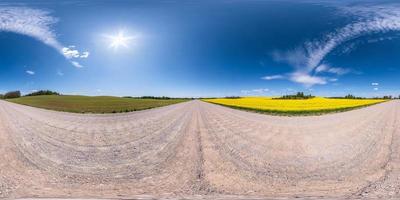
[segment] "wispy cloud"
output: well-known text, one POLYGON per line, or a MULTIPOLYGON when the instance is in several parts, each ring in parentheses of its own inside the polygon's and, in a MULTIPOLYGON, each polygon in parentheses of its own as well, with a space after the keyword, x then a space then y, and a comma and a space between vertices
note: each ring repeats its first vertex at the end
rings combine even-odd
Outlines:
MULTIPOLYGON (((294 82, 302 84, 306 86, 311 86, 317 84, 326 84, 331 77, 328 75, 323 75, 323 73, 330 73, 337 76, 346 74, 353 71, 349 69, 337 67, 332 67, 326 64, 325 60, 326 56, 339 46, 340 46, 347 42, 370 34, 385 33, 391 31, 400 31, 400 9, 399 5, 391 5, 393 6, 345 7, 340 7, 339 10, 347 15, 353 16, 357 16, 357 21, 335 30, 327 34, 321 38, 306 42, 302 45, 292 50, 284 52, 276 51, 271 54, 276 62, 285 62, 294 67, 294 72, 286 74, 285 77, 294 82)), ((381 41, 391 37, 380 37, 379 41, 381 41)), ((348 49, 354 48, 351 45, 348 49)))
POLYGON ((260 79, 269 80, 283 79, 286 78, 282 75, 273 75, 269 76, 265 76, 260 79))
POLYGON ((258 89, 245 90, 241 90, 241 94, 242 93, 246 95, 260 95, 262 94, 271 91, 267 88, 256 88, 258 89))
POLYGON ((55 32, 51 28, 52 25, 57 22, 57 19, 49 15, 50 13, 47 11, 40 10, 23 7, 0 7, 0 31, 6 31, 13 32, 24 35, 32 37, 58 50, 62 48, 62 45, 57 41, 55 32))
POLYGON ((76 61, 71 61, 71 64, 77 68, 82 68, 83 66, 79 63, 76 61))
POLYGON ((379 85, 381 85, 377 82, 373 82, 372 81, 371 86, 373 86, 373 90, 376 91, 380 90, 379 89, 379 85))
POLYGON ((35 75, 35 72, 30 70, 26 70, 28 71, 24 71, 28 74, 31 75, 35 75))
POLYGON ((346 68, 336 67, 331 67, 327 64, 322 64, 315 68, 315 73, 329 73, 339 75, 343 75, 351 72, 351 70, 346 68))
POLYGON ((57 39, 56 34, 52 27, 56 22, 57 24, 58 19, 50 15, 51 14, 49 11, 24 7, 0 7, 0 31, 11 32, 27 36, 34 38, 55 49, 62 55, 69 60, 73 58, 86 58, 89 56, 89 52, 84 52, 81 54, 69 51, 69 47, 64 47, 57 39), (74 56, 78 55, 78 57, 74 56))
POLYGON ((88 51, 86 51, 82 52, 82 54, 80 56, 80 58, 88 58, 90 54, 88 51))
POLYGON ((59 76, 64 76, 64 73, 62 71, 58 70, 56 74, 59 76))
POLYGON ((293 81, 294 82, 300 83, 306 86, 307 87, 309 87, 316 84, 320 84, 322 85, 327 83, 326 78, 324 77, 320 77, 311 75, 307 73, 299 72, 293 72, 295 73, 291 73, 290 76, 289 80, 293 81))

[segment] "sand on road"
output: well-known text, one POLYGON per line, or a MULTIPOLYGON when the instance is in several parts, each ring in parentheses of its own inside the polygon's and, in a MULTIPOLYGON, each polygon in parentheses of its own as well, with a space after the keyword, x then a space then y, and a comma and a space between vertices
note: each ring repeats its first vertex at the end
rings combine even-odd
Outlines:
POLYGON ((149 110, 120 114, 77 114, 51 111, 0 101, 0 198, 46 197, 73 198, 127 198, 143 195, 151 195, 161 197, 212 197, 228 195, 226 199, 250 197, 249 196, 286 198, 307 197, 357 198, 362 197, 400 197, 400 101, 392 101, 352 111, 318 116, 294 117, 270 116, 236 110, 195 100, 174 105, 149 110))

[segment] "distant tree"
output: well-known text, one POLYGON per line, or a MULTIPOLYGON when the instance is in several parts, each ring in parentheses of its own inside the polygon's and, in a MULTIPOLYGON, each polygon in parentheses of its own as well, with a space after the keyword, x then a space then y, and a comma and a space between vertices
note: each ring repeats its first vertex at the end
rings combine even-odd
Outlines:
POLYGON ((4 99, 18 98, 22 96, 21 95, 20 91, 12 91, 10 92, 6 92, 8 93, 4 94, 4 99))
POLYGON ((4 95, 2 94, 0 94, 0 99, 4 99, 4 95))
POLYGON ((178 97, 174 97, 160 96, 142 96, 138 97, 130 96, 124 96, 121 98, 126 98, 141 99, 149 99, 164 100, 179 99, 195 99, 193 98, 187 98, 181 97, 183 98, 178 97))
POLYGON ((227 96, 224 98, 231 99, 238 99, 242 97, 237 96, 227 96))
POLYGON ((311 95, 312 94, 306 95, 302 92, 297 92, 296 94, 292 95, 284 95, 280 97, 274 99, 308 99, 316 97, 311 95))
MULTIPOLYGON (((348 99, 366 99, 362 97, 358 97, 351 94, 349 94, 341 98, 348 99)), ((340 98, 342 97, 337 97, 340 98)))
POLYGON ((163 100, 172 99, 169 97, 163 96, 159 97, 153 96, 143 96, 139 98, 144 99, 165 99, 163 100))
POLYGON ((343 98, 348 99, 356 99, 356 97, 354 95, 350 94, 347 95, 343 98))
POLYGON ((48 95, 61 95, 58 93, 53 91, 47 90, 41 90, 39 91, 33 92, 26 95, 24 96, 33 96, 48 95))
POLYGON ((390 95, 386 96, 383 96, 383 99, 392 99, 392 96, 390 95))

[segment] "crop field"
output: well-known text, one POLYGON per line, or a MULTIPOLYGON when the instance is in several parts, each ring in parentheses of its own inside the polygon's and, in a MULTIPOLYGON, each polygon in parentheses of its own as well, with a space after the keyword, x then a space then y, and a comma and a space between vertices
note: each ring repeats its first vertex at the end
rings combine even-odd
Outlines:
POLYGON ((236 108, 240 108, 244 109, 257 111, 271 113, 278 113, 297 114, 308 114, 341 111, 375 104, 380 103, 386 101, 379 99, 339 99, 325 98, 319 97, 308 99, 275 99, 268 97, 245 97, 241 98, 228 98, 208 99, 204 99, 204 101, 236 108))
POLYGON ((82 113, 115 113, 135 111, 159 107, 182 102, 187 100, 181 99, 172 99, 168 100, 154 99, 143 99, 127 98, 104 96, 91 97, 87 96, 82 96, 64 95, 60 96, 56 95, 45 95, 43 96, 39 96, 23 97, 15 99, 11 99, 8 101, 12 102, 35 107, 59 111, 82 113))

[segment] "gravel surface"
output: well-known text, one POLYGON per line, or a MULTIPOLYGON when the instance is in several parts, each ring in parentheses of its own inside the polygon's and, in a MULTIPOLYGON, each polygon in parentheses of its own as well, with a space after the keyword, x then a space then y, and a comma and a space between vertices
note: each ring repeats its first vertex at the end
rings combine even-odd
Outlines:
POLYGON ((129 198, 146 199, 172 197, 179 199, 221 199, 300 198, 400 198, 400 101, 392 101, 352 111, 318 116, 296 117, 271 116, 237 110, 199 101, 192 101, 154 109, 121 114, 106 114, 102 115, 66 113, 46 110, 0 101, 0 198, 129 198))

